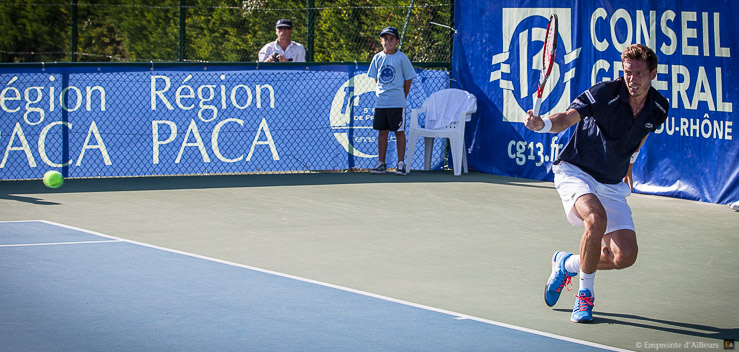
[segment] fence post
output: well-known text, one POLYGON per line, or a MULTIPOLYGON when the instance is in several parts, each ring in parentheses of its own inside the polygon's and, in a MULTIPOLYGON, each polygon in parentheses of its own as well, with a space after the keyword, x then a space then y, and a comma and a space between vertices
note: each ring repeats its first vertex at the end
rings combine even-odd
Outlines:
MULTIPOLYGON (((450 18, 449 23, 452 28, 456 28, 454 19, 455 17, 454 5, 455 1, 454 0, 450 0, 450 18)), ((452 31, 449 49, 449 60, 450 64, 452 62, 453 50, 454 42, 456 35, 456 30, 452 31)), ((450 77, 451 79, 451 74, 450 77)))
POLYGON ((410 14, 413 7, 413 4, 414 0, 411 0, 408 8, 406 16, 404 25, 398 46, 398 50, 402 50, 402 46, 404 37, 409 20, 410 14))
MULTIPOLYGON (((64 126, 69 126, 69 113, 68 109, 69 105, 69 94, 68 90, 69 84, 69 79, 70 73, 66 70, 62 70, 62 77, 60 97, 61 109, 61 121, 64 126)), ((61 172, 64 178, 69 177, 69 167, 70 163, 68 162, 70 153, 69 140, 69 128, 62 128, 62 168, 61 172)))
POLYGON ((313 62, 314 42, 314 27, 313 18, 314 4, 314 0, 307 0, 307 39, 306 61, 313 62))
POLYGON ((354 98, 355 78, 357 69, 356 65, 349 69, 349 82, 345 93, 347 97, 347 112, 349 115, 349 127, 347 131, 348 145, 347 155, 348 159, 347 161, 348 169, 351 170, 355 167, 354 145, 353 141, 354 137, 354 124, 355 124, 353 107, 354 105, 354 98))
POLYGON ((185 58, 184 48, 186 31, 185 33, 185 22, 186 18, 185 13, 185 0, 180 0, 179 9, 179 30, 178 53, 178 61, 182 62, 185 58))
POLYGON ((73 0, 71 4, 71 42, 70 51, 71 49, 70 58, 70 62, 76 62, 77 50, 77 18, 78 0, 73 0))

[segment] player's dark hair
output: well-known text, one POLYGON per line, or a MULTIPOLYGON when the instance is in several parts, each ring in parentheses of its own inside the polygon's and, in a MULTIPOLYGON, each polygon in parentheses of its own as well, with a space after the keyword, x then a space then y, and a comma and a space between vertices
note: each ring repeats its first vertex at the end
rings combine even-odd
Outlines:
POLYGON ((625 48, 621 55, 621 62, 625 61, 626 59, 633 60, 639 60, 645 62, 650 72, 656 69, 658 65, 658 58, 654 51, 648 47, 644 45, 640 44, 632 44, 625 48))

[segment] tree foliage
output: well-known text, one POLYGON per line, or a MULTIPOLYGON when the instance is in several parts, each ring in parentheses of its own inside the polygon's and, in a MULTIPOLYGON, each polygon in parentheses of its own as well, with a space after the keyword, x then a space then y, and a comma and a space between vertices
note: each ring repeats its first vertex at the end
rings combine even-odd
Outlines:
MULTIPOLYGON (((452 31, 444 28, 430 25, 429 21, 447 24, 451 21, 451 0, 279 0, 185 0, 183 9, 178 0, 77 0, 77 61, 177 61, 181 42, 185 61, 197 61, 252 62, 257 60, 257 53, 262 46, 275 39, 274 22, 281 17, 291 19, 294 24, 293 40, 308 45, 308 15, 313 14, 313 60, 321 62, 368 61, 381 49, 378 34, 385 26, 395 26, 403 33, 402 50, 415 62, 451 62, 452 31), (184 10, 185 36, 180 38, 180 9, 184 10)), ((71 61, 72 5, 71 0, 6 0, 0 6, 0 60, 4 62, 71 61)))
POLYGON ((0 8, 0 57, 3 62, 44 61, 51 61, 62 60, 70 47, 69 28, 70 16, 68 7, 62 5, 65 0, 53 0, 45 1, 45 5, 32 5, 23 0, 6 1, 0 8))

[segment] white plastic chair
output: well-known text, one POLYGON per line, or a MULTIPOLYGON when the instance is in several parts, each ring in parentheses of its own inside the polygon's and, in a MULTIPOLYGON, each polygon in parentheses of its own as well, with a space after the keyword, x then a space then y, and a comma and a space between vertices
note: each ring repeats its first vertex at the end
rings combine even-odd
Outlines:
POLYGON ((411 115, 411 125, 408 140, 407 164, 409 169, 411 168, 418 137, 424 137, 425 152, 424 169, 429 171, 434 138, 449 138, 453 162, 454 175, 459 177, 463 168, 466 174, 468 169, 464 138, 465 124, 471 119, 471 115, 476 111, 476 97, 466 91, 457 89, 445 89, 431 94, 424 103, 420 109, 413 109, 411 115), (425 112, 425 127, 419 127, 418 115, 425 112))

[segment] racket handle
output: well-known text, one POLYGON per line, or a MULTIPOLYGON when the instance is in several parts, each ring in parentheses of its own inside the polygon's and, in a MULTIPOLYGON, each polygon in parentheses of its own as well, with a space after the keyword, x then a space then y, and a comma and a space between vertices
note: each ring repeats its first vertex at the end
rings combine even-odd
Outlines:
POLYGON ((539 116, 541 104, 541 98, 540 98, 537 96, 534 101, 533 114, 535 116, 539 116))

